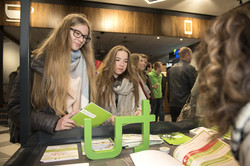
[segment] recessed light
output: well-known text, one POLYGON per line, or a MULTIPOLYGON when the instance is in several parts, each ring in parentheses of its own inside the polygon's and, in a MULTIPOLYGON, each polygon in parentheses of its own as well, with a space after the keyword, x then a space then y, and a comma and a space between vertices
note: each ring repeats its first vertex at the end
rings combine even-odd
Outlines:
POLYGON ((157 38, 158 39, 160 39, 159 35, 157 38))
POLYGON ((161 2, 166 0, 144 0, 149 4, 151 4, 161 2))

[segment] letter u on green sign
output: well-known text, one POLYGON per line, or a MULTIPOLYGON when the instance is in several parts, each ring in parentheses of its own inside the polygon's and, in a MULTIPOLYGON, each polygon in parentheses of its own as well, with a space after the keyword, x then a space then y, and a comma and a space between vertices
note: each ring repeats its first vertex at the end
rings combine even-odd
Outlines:
POLYGON ((155 115, 150 115, 149 113, 150 107, 149 100, 143 100, 142 103, 142 115, 138 116, 123 116, 115 117, 115 144, 114 148, 106 150, 94 151, 92 149, 92 128, 91 124, 92 120, 90 118, 84 119, 84 147, 86 155, 88 158, 93 160, 109 158, 113 158, 117 156, 121 153, 122 147, 122 125, 126 124, 137 123, 142 123, 142 144, 136 147, 134 147, 134 152, 138 152, 140 151, 147 150, 149 147, 150 126, 150 122, 156 121, 155 120, 155 115))

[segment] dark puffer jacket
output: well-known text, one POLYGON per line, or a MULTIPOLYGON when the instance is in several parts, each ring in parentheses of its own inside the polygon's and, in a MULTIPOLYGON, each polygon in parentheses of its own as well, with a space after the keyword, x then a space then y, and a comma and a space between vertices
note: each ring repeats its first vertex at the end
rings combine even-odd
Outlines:
POLYGON ((185 61, 184 60, 180 60, 179 62, 169 69, 168 74, 168 89, 169 87, 168 93, 169 101, 169 105, 173 107, 183 107, 187 99, 194 84, 196 80, 196 69, 191 65, 185 61))
MULTIPOLYGON (((8 104, 8 112, 10 128, 10 142, 17 143, 15 142, 20 142, 20 110, 20 87, 19 85, 20 75, 18 74, 15 80, 15 82, 11 91, 8 104)), ((31 106, 31 117, 30 121, 31 127, 32 132, 38 131, 43 131, 52 134, 55 132, 55 129, 57 122, 60 118, 60 117, 56 115, 54 110, 48 106, 42 110, 38 112, 36 112, 31 106)), ((44 57, 32 62, 31 66, 32 70, 32 73, 36 72, 42 75, 43 71, 44 63, 44 57)))

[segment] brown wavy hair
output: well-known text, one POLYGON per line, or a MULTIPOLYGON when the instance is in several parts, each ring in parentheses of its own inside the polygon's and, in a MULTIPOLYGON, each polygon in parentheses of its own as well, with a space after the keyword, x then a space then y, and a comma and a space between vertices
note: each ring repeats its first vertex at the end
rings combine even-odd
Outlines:
MULTIPOLYGON (((48 38, 43 42, 39 48, 33 51, 33 55, 34 59, 38 59, 40 57, 45 55, 44 70, 42 76, 35 72, 33 86, 31 96, 32 100, 32 104, 36 111, 42 110, 47 104, 55 111, 57 115, 65 115, 66 109, 66 99, 68 90, 69 82, 69 71, 71 60, 71 46, 70 27, 80 24, 88 26, 89 31, 89 35, 91 38, 91 29, 90 24, 85 15, 81 14, 69 14, 61 21, 57 27, 53 30, 48 38)), ((96 93, 96 86, 94 56, 92 46, 92 41, 84 44, 80 50, 86 62, 89 81, 91 101, 95 101, 96 93)))
POLYGON ((103 59, 103 64, 99 74, 98 73, 97 80, 97 89, 99 90, 97 100, 97 104, 101 106, 102 107, 104 107, 112 101, 113 90, 113 86, 116 80, 114 77, 115 63, 116 63, 115 58, 118 51, 124 51, 128 53, 128 59, 127 68, 124 72, 124 73, 117 77, 120 79, 126 78, 131 82, 133 83, 134 89, 133 94, 134 92, 135 100, 135 106, 139 105, 138 104, 139 98, 139 82, 136 69, 132 64, 130 55, 131 55, 130 51, 124 46, 120 45, 117 46, 113 47, 106 56, 104 60, 103 59))
POLYGON ((241 8, 231 11, 215 19, 210 28, 205 35, 203 40, 199 45, 195 56, 199 71, 199 89, 200 97, 202 97, 202 101, 198 104, 205 108, 205 121, 209 126, 216 125, 218 126, 218 132, 217 136, 221 136, 226 133, 232 124, 234 119, 244 105, 250 101, 250 26, 250 10, 246 8, 241 8))

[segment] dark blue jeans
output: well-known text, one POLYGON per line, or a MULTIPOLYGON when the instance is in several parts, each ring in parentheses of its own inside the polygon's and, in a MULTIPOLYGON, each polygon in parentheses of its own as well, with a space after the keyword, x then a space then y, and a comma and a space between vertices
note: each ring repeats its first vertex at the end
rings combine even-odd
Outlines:
POLYGON ((165 112, 163 108, 163 98, 155 98, 152 102, 151 106, 152 114, 155 114, 156 118, 155 122, 157 122, 159 116, 159 121, 164 121, 165 119, 165 112))

